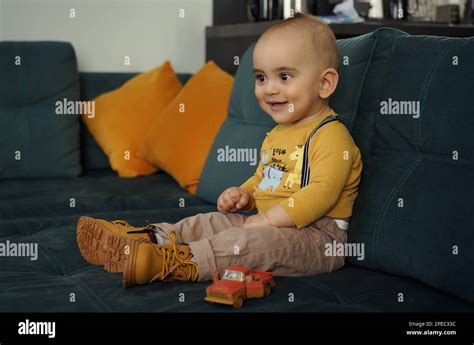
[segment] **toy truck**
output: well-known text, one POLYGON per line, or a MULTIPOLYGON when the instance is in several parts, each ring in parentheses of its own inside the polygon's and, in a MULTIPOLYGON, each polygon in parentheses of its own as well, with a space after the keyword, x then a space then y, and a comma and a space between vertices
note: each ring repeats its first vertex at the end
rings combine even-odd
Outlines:
POLYGON ((205 300, 212 303, 218 303, 231 305, 235 308, 241 308, 244 300, 252 298, 261 298, 269 295, 272 287, 276 285, 273 280, 272 273, 252 270, 249 268, 238 266, 231 266, 226 269, 221 279, 219 280, 217 271, 214 273, 213 284, 206 288, 206 295, 205 300))

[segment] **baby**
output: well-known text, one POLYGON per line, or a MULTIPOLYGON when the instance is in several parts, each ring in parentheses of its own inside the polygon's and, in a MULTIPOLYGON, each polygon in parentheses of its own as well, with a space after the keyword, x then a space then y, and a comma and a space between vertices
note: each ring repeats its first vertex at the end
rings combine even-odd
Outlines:
POLYGON ((173 224, 161 222, 136 229, 124 221, 108 221, 81 216, 77 228, 77 239, 81 253, 89 263, 102 265, 110 272, 123 272, 124 287, 166 280, 199 281, 211 280, 215 271, 221 273, 229 266, 238 265, 264 271, 272 271, 274 276, 307 276, 332 272, 344 266, 344 257, 324 255, 326 246, 347 241, 347 232, 362 170, 361 155, 350 134, 328 103, 338 83, 339 54, 334 35, 327 25, 313 16, 297 13, 294 17, 280 22, 268 29, 258 40, 253 55, 256 97, 261 107, 278 125, 268 132, 261 148, 261 159, 254 175, 240 186, 226 189, 217 200, 218 212, 200 213, 173 224), (236 211, 250 211, 256 208, 259 214, 247 216, 236 211))

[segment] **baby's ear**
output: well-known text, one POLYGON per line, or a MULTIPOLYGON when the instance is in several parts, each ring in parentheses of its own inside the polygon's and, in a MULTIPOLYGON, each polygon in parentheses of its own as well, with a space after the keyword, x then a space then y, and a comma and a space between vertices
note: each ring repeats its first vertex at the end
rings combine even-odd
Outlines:
POLYGON ((329 68, 325 70, 324 70, 322 74, 321 75, 319 93, 320 98, 324 99, 328 99, 334 92, 337 86, 339 78, 337 70, 333 68, 329 68))

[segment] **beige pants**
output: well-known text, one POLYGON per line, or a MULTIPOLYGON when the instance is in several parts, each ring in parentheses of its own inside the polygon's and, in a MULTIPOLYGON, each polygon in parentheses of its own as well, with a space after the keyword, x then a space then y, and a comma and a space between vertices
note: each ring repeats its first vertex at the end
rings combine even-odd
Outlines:
POLYGON ((347 232, 339 228, 335 220, 329 217, 323 217, 311 224, 299 230, 295 227, 287 228, 281 228, 269 226, 250 228, 240 228, 248 216, 237 213, 208 212, 199 214, 185 218, 175 224, 165 223, 154 223, 165 231, 176 230, 178 242, 189 243, 194 260, 197 264, 199 272, 199 281, 212 280, 213 273, 216 268, 221 276, 228 266, 237 265, 263 271, 271 271, 274 276, 307 276, 327 273, 340 269, 344 264, 344 257, 339 256, 325 256, 325 244, 342 243, 347 242, 347 232))

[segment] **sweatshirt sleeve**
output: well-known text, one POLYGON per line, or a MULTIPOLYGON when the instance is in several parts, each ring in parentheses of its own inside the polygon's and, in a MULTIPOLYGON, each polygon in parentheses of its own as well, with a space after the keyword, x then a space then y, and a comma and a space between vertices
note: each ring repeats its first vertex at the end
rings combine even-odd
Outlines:
POLYGON ((250 195, 250 200, 246 207, 242 208, 243 211, 250 211, 254 209, 255 207, 255 199, 254 201, 253 195, 254 187, 259 184, 262 179, 263 174, 262 173, 263 169, 261 160, 260 160, 256 170, 255 174, 248 179, 247 181, 242 184, 239 188, 246 190, 250 195))
MULTIPOLYGON (((250 211, 254 209, 256 205, 255 206, 255 201, 253 197, 254 187, 260 183, 263 177, 263 165, 261 159, 261 154, 260 159, 256 170, 253 176, 252 176, 239 187, 245 190, 249 193, 251 197, 249 202, 246 207, 242 208, 243 211, 250 211)), ((265 147, 271 131, 266 133, 266 136, 261 146, 260 151, 265 147)))
POLYGON ((327 214, 336 204, 344 188, 349 175, 351 171, 357 148, 352 138, 345 127, 327 125, 327 128, 322 127, 312 139, 309 146, 308 161, 310 168, 310 175, 308 185, 298 190, 290 197, 280 202, 280 204, 286 211, 295 224, 298 230, 327 214))

